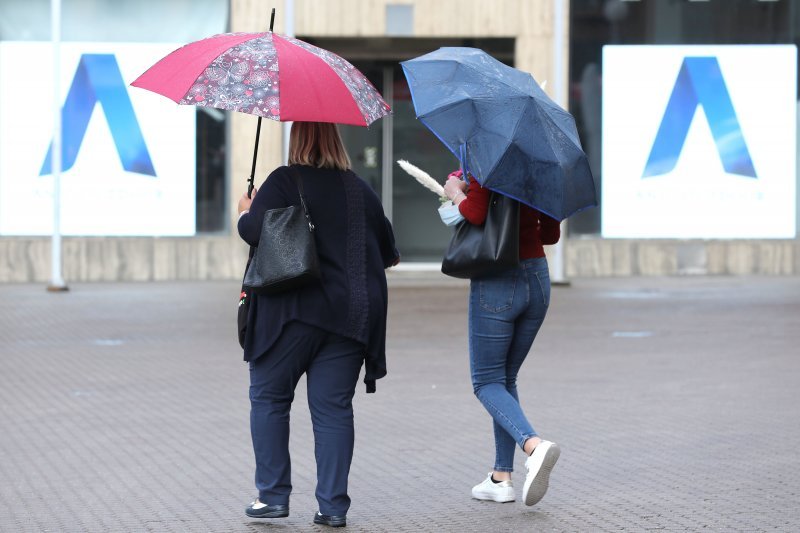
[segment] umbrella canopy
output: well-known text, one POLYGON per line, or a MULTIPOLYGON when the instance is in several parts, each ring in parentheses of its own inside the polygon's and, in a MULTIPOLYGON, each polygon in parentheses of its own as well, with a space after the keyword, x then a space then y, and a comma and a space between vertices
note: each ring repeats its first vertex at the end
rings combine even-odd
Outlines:
POLYGON ((367 126, 390 112, 390 108, 363 74, 350 63, 333 53, 293 38, 267 32, 263 33, 231 33, 217 35, 185 45, 159 61, 134 81, 131 85, 158 93, 180 104, 211 107, 242 112, 280 121, 312 121, 367 126))
POLYGON ((401 64, 410 87, 417 118, 435 134, 482 185, 516 199, 560 220, 584 208, 597 205, 594 182, 586 156, 582 149, 573 117, 550 99, 531 75, 503 64, 479 49, 459 47, 446 47, 401 64))

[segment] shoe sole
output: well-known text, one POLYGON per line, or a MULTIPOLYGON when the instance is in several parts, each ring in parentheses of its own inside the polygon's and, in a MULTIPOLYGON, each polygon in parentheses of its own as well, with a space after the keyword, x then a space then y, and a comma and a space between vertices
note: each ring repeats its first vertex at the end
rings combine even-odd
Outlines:
POLYGON ((346 527, 346 521, 342 522, 331 522, 323 520, 319 520, 315 519, 314 518, 313 523, 319 525, 323 525, 331 527, 346 527))
POLYGON ((523 489, 525 505, 530 506, 534 505, 540 501, 548 490, 550 474, 560 455, 560 449, 557 444, 552 444, 546 452, 541 465, 537 473, 529 484, 527 481, 523 489))
POLYGON ((516 498, 504 499, 500 499, 484 495, 480 495, 472 494, 472 498, 481 501, 491 501, 499 503, 505 503, 514 502, 516 498))
POLYGON ((248 509, 245 512, 248 517, 255 518, 284 518, 289 516, 289 511, 284 511, 272 512, 260 514, 251 514, 248 509))
POLYGON ((499 503, 506 503, 515 501, 515 497, 513 496, 505 498, 498 498, 488 493, 472 491, 472 497, 477 500, 484 501, 493 501, 499 503))

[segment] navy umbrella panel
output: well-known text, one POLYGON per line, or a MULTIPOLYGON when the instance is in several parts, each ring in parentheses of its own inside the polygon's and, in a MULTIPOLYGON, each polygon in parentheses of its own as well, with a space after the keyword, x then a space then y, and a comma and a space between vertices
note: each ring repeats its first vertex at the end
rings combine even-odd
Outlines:
POLYGON ((420 57, 401 63, 408 81, 417 116, 461 162, 465 170, 469 172, 484 186, 519 200, 561 220, 584 208, 597 205, 594 183, 586 156, 582 149, 573 117, 550 99, 531 75, 503 64, 479 49, 458 47, 446 47, 420 57))

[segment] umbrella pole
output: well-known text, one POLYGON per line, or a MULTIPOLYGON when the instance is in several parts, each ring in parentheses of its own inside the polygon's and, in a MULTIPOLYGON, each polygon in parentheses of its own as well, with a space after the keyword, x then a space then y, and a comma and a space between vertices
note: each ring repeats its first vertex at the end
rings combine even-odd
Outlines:
POLYGON ((259 144, 260 133, 262 118, 261 116, 258 117, 253 159, 250 177, 249 177, 248 181, 248 189, 247 194, 250 199, 252 196, 252 192, 254 188, 254 176, 256 168, 257 156, 259 144))
MULTIPOLYGON (((252 198, 252 192, 254 188, 254 178, 256 167, 259 142, 262 119, 262 117, 258 116, 256 133, 254 150, 253 159, 250 176, 248 180, 248 187, 247 194, 248 198, 252 198)), ((275 8, 272 8, 269 28, 269 32, 273 31, 275 15, 275 8)))

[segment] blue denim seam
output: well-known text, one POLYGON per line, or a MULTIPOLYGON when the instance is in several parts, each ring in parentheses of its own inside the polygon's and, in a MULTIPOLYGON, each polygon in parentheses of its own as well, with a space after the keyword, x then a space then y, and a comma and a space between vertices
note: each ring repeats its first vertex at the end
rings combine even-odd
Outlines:
MULTIPOLYGON (((514 467, 510 468, 505 466, 501 466, 500 455, 500 443, 498 440, 498 433, 493 427, 494 441, 496 454, 495 455, 495 461, 494 470, 500 472, 512 472, 514 467)), ((498 426, 499 426, 502 431, 505 431, 497 422, 493 420, 493 426, 498 426)), ((512 455, 513 458, 513 452, 512 455)))
POLYGON ((534 271, 534 273, 539 284, 542 296, 542 303, 545 307, 549 307, 549 303, 547 298, 545 292, 544 286, 540 277, 540 271, 534 271))
POLYGON ((525 289, 526 303, 525 308, 527 309, 531 304, 531 297, 530 295, 531 289, 529 276, 526 274, 525 276, 524 274, 525 289))
POLYGON ((492 408, 496 413, 508 422, 508 423, 520 437, 521 440, 515 438, 515 440, 522 449, 524 446, 524 442, 532 436, 525 436, 517 426, 501 411, 490 401, 485 399, 486 404, 492 408))

